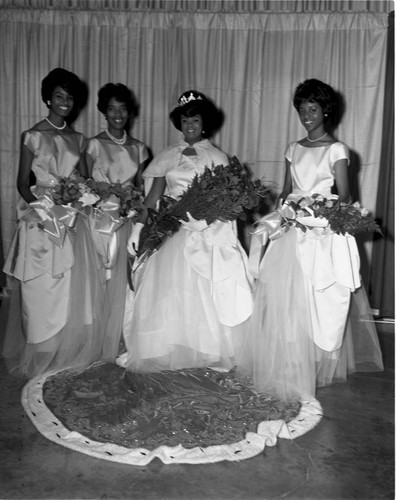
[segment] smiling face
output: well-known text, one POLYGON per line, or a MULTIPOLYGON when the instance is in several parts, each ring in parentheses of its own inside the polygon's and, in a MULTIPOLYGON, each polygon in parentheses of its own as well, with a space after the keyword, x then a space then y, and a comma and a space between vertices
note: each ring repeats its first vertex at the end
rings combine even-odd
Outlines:
POLYGON ((181 130, 184 136, 185 140, 190 146, 198 142, 202 139, 203 123, 202 117, 199 115, 197 115, 190 117, 182 115, 181 118, 181 130))
POLYGON ((321 135, 325 132, 324 125, 324 116, 323 111, 321 107, 318 103, 305 100, 301 103, 298 111, 299 117, 302 124, 308 132, 309 137, 313 139, 321 135))
POLYGON ((51 96, 49 108, 50 110, 50 119, 57 121, 56 117, 65 119, 69 115, 73 108, 74 104, 74 99, 72 95, 71 95, 61 87, 57 86, 54 90, 51 96))
POLYGON ((108 125, 108 131, 117 137, 121 131, 122 133, 129 119, 129 113, 127 107, 125 103, 117 100, 116 98, 112 97, 109 101, 105 115, 108 125))

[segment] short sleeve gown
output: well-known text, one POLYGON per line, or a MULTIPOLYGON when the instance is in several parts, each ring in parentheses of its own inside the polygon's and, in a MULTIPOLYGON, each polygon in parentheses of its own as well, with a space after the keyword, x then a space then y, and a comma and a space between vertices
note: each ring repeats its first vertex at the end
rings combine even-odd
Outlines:
MULTIPOLYGON (((254 309, 250 321, 245 346, 239 363, 251 374, 257 390, 285 399, 314 397, 317 387, 346 379, 347 373, 355 371, 362 362, 368 370, 383 370, 381 353, 375 328, 365 321, 361 321, 363 312, 369 312, 367 299, 361 287, 359 268, 360 263, 355 238, 350 235, 336 234, 327 228, 316 228, 305 232, 293 225, 288 231, 270 241, 259 267, 254 309), (351 296, 355 313, 351 314, 351 296), (352 329, 352 315, 356 321, 352 329)), ((348 148, 341 142, 307 148, 296 142, 289 145, 285 154, 291 165, 292 191, 288 198, 296 201, 303 197, 317 193, 327 197, 331 195, 334 182, 334 165, 337 160, 350 158, 348 148)))
MULTIPOLYGON (((216 221, 203 231, 192 231, 181 228, 177 233, 167 239, 158 250, 149 258, 136 293, 133 315, 129 325, 126 368, 133 371, 147 371, 172 370, 195 367, 216 366, 231 368, 235 362, 235 353, 239 345, 244 326, 252 311, 251 283, 247 269, 247 257, 237 237, 234 223, 216 221)), ((176 199, 188 188, 195 175, 203 173, 205 167, 228 163, 227 156, 205 139, 193 145, 195 155, 187 156, 182 153, 188 145, 183 140, 159 154, 147 168, 144 177, 166 177, 166 194, 176 199)))
MULTIPOLYGON (((102 359, 110 361, 114 361, 118 353, 119 344, 122 331, 127 290, 127 239, 131 231, 131 223, 127 221, 116 231, 111 234, 96 231, 91 223, 92 234, 102 265, 103 274, 105 278, 104 283, 104 302, 102 327, 104 331, 103 336, 102 359)), ((109 183, 118 183, 124 186, 133 184, 140 165, 148 159, 148 152, 146 147, 142 142, 130 137, 124 145, 118 145, 109 139, 101 139, 96 137, 89 140, 87 151, 93 162, 92 177, 97 181, 109 183)), ((132 301, 132 296, 129 292, 128 296, 132 301)))
MULTIPOLYGON (((101 342, 98 326, 102 301, 98 262, 86 217, 82 214, 77 214, 74 224, 70 227, 66 224, 64 237, 59 238, 41 228, 31 218, 33 210, 22 198, 17 207, 18 224, 4 267, 4 272, 15 279, 15 288, 10 299, 5 301, 2 313, 6 333, 3 353, 10 371, 16 375, 31 378, 46 372, 76 366, 84 366, 101 357, 97 347, 101 342)), ((74 132, 41 131, 32 129, 23 134, 23 143, 34 155, 32 167, 36 180, 31 189, 37 198, 51 192, 61 178, 70 177, 80 161, 80 157, 86 146, 86 140, 82 134, 74 132)))

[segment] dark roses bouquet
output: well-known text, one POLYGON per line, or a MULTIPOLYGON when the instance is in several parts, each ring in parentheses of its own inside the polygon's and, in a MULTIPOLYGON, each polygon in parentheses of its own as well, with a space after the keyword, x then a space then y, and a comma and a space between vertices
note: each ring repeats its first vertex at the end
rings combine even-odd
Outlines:
POLYGON ((203 173, 194 177, 191 184, 178 200, 165 196, 161 197, 158 211, 150 209, 147 223, 142 231, 138 256, 148 256, 159 247, 166 237, 170 237, 180 229, 181 224, 180 220, 188 221, 188 212, 195 220, 205 220, 208 225, 217 220, 225 222, 239 219, 244 220, 248 211, 254 209, 263 198, 270 198, 270 189, 259 180, 252 180, 249 173, 236 157, 232 157, 229 165, 216 165, 211 168, 206 167, 203 173))

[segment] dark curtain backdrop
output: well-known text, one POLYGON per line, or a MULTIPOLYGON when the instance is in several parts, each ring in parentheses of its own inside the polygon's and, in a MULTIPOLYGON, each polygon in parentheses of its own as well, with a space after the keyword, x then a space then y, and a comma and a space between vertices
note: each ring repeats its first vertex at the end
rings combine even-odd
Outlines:
POLYGON ((394 126, 394 11, 389 16, 387 51, 387 63, 385 79, 384 112, 382 147, 378 188, 376 215, 383 229, 383 237, 375 237, 373 245, 373 252, 370 281, 370 300, 372 308, 378 309, 381 316, 394 318, 395 313, 394 250, 394 217, 395 213, 394 198, 394 145, 395 141, 394 126))

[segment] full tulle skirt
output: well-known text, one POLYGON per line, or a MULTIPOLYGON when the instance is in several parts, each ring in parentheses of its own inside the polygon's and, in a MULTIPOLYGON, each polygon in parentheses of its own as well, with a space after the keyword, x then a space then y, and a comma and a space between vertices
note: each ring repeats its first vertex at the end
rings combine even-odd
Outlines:
POLYGON ((348 374, 360 369, 383 370, 381 353, 374 324, 370 322, 368 301, 361 287, 352 294, 350 288, 332 278, 322 289, 314 283, 318 276, 325 281, 330 275, 345 277, 353 241, 341 241, 338 235, 329 235, 324 237, 337 239, 332 242, 307 242, 317 246, 308 262, 302 262, 302 257, 309 255, 299 247, 306 235, 296 228, 292 228, 279 238, 271 241, 263 257, 254 297, 254 309, 250 319, 244 344, 238 361, 239 369, 251 376, 258 391, 270 394, 285 400, 310 398, 315 396, 316 388, 340 381, 345 381, 348 374), (344 272, 333 269, 323 272, 324 263, 334 262, 334 250, 340 257, 339 243, 345 248, 345 262, 335 264, 344 272), (315 279, 307 270, 313 262, 318 265, 315 279), (330 249, 328 255, 320 255, 324 248, 330 249))
POLYGON ((108 361, 114 361, 118 354, 123 328, 126 298, 128 289, 128 267, 127 240, 131 231, 131 223, 128 221, 115 232, 111 234, 103 234, 91 229, 101 268, 101 272, 104 277, 103 284, 103 302, 101 327, 103 330, 103 339, 101 359, 108 361))
POLYGON ((292 399, 300 396, 310 398, 315 392, 315 356, 310 317, 306 312, 306 284, 300 266, 290 264, 295 261, 295 235, 290 231, 282 237, 283 244, 278 244, 281 240, 276 240, 269 247, 264 257, 266 261, 259 278, 254 294, 254 307, 248 326, 244 345, 238 360, 239 369, 250 374, 257 391, 285 399, 292 399))
POLYGON ((251 311, 252 303, 250 285, 246 276, 246 264, 243 253, 236 242, 231 225, 223 224, 201 234, 180 230, 166 241, 146 262, 135 296, 132 315, 128 323, 128 331, 124 332, 128 353, 126 360, 126 368, 133 371, 146 371, 175 370, 183 368, 212 366, 231 368, 235 365, 235 355, 240 346, 246 323, 251 311), (213 269, 209 269, 208 262, 215 262, 219 258, 219 264, 214 267, 218 270, 223 266, 224 275, 219 276, 219 282, 213 283, 213 269), (228 238, 232 240, 229 247, 212 245, 215 233, 223 242, 228 238), (225 262, 225 254, 230 258, 229 263, 225 262))

